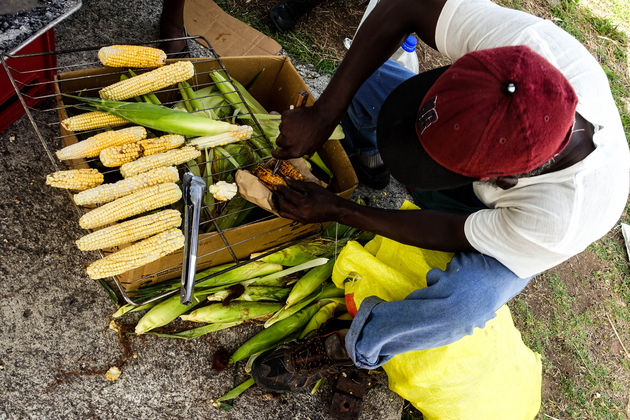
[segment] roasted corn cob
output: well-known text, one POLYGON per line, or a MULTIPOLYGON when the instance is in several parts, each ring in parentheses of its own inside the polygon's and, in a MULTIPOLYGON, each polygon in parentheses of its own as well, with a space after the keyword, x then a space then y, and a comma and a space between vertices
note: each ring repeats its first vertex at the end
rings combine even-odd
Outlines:
POLYGON ((142 157, 134 161, 123 164, 120 169, 121 174, 126 178, 137 175, 155 168, 181 164, 195 159, 201 155, 200 151, 194 147, 190 146, 184 146, 184 147, 153 155, 142 157))
POLYGON ((102 128, 107 127, 111 127, 128 123, 128 121, 120 117, 108 113, 97 111, 93 111, 73 116, 62 120, 61 124, 66 130, 73 131, 77 131, 102 128))
POLYGON ((117 167, 129 162, 133 161, 143 156, 148 156, 167 151, 181 146, 185 141, 184 137, 179 135, 170 134, 161 137, 141 140, 135 143, 109 147, 101 151, 99 156, 102 164, 107 167, 117 167))
POLYGON ((185 80, 189 79, 194 76, 194 67, 192 63, 188 61, 180 61, 176 62, 116 83, 99 90, 99 96, 104 99, 119 101, 153 92, 185 80))
POLYGON ((177 250, 184 246, 184 236, 180 229, 170 229, 168 230, 136 243, 92 263, 87 268, 87 273, 90 278, 94 279, 98 279, 117 275, 142 266, 156 260, 177 250))
POLYGON ((295 166, 286 160, 280 160, 278 164, 278 168, 277 172, 283 176, 291 179, 300 180, 304 179, 303 175, 299 172, 295 166))
POLYGON ((140 126, 135 126, 113 131, 107 131, 95 135, 87 139, 68 146, 56 152, 58 159, 63 160, 97 157, 103 149, 113 146, 126 144, 136 142, 145 138, 147 133, 145 128, 140 126))
POLYGON ((111 45, 113 46, 102 47, 98 53, 98 58, 104 66, 115 67, 153 67, 162 66, 167 58, 166 54, 163 50, 144 46, 126 45, 111 45))
POLYGON ((104 177, 97 169, 74 169, 72 170, 60 171, 47 175, 46 180, 46 184, 53 187, 80 191, 89 189, 97 186, 103 183, 104 177))
POLYGON ((85 229, 91 229, 106 225, 120 220, 174 203, 181 199, 182 193, 179 187, 174 183, 165 183, 146 188, 108 203, 85 214, 79 220, 80 226, 85 229))
POLYGON ((104 184, 79 193, 74 196, 74 200, 76 204, 82 206, 103 204, 145 188, 162 183, 175 182, 179 181, 179 175, 176 167, 164 167, 154 169, 138 175, 110 184, 104 184))
POLYGON ((275 165, 275 161, 270 161, 256 165, 249 171, 254 175, 270 190, 275 191, 280 186, 287 185, 285 179, 286 178, 300 180, 304 179, 303 175, 289 161, 281 160, 278 165, 278 171, 274 174, 271 168, 275 165))
POLYGON ((268 168, 265 164, 259 164, 249 170, 254 175, 269 189, 273 191, 277 190, 278 186, 287 186, 285 179, 281 175, 273 173, 272 169, 268 168))
POLYGON ((96 231, 82 237, 76 241, 77 246, 81 251, 86 251, 109 248, 116 246, 133 242, 155 235, 168 229, 180 226, 181 222, 181 216, 179 211, 171 209, 152 214, 110 226, 96 231))

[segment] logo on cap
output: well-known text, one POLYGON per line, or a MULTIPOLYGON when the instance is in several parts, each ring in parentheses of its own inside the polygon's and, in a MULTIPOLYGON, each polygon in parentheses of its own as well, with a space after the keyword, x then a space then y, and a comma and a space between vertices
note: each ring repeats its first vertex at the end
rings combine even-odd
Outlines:
POLYGON ((421 135, 430 125, 438 120, 438 116, 437 111, 435 107, 437 99, 437 95, 425 102, 423 106, 418 111, 416 124, 417 128, 417 132, 421 135))

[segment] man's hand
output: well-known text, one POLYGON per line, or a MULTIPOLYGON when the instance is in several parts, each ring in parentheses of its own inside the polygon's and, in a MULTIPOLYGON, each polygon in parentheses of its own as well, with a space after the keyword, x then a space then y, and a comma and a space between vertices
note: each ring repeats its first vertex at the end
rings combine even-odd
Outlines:
POLYGON ((302 223, 313 223, 333 221, 339 216, 342 202, 347 201, 315 183, 287 179, 288 186, 280 186, 273 196, 275 206, 280 216, 298 221, 302 223))
POLYGON ((304 107, 283 112, 280 127, 280 134, 276 141, 276 143, 279 149, 272 151, 273 156, 279 159, 285 159, 296 158, 312 154, 328 139, 338 122, 334 119, 328 118, 324 113, 319 111, 317 106, 304 107))

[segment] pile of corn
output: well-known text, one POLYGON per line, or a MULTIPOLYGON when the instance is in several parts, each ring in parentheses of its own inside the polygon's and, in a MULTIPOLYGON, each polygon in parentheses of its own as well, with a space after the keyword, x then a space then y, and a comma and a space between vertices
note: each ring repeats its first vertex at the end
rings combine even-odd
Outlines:
MULTIPOLYGON (((181 304, 179 294, 165 299, 136 308, 128 304, 120 307, 113 317, 117 319, 130 312, 145 312, 135 325, 135 333, 183 339, 191 339, 253 320, 261 323, 265 328, 242 344, 230 355, 229 363, 235 363, 247 359, 246 370, 250 369, 253 361, 258 355, 283 343, 315 334, 316 330, 333 317, 350 319, 346 309, 343 290, 336 287, 330 280, 334 263, 335 241, 319 239, 313 242, 296 245, 223 273, 210 277, 214 274, 229 268, 231 264, 221 265, 197 273, 193 304, 189 306, 181 304), (153 331, 167 325, 178 332, 164 333, 153 331)), ((241 392, 254 382, 250 380, 241 388, 241 392)), ((148 297, 147 290, 138 292, 141 296, 148 297)), ((179 285, 174 282, 170 287, 175 288, 179 285)), ((148 287, 156 291, 158 285, 148 287)), ((228 398, 236 396, 233 391, 228 398)), ((341 246, 349 239, 345 237, 341 246)), ((164 284, 160 290, 165 290, 164 284)))
MULTIPOLYGON (((77 240, 77 246, 84 251, 103 249, 115 251, 88 266, 87 274, 95 279, 117 275, 152 262, 183 247, 184 242, 179 211, 171 209, 182 197, 177 166, 186 164, 195 175, 206 177, 209 190, 223 201, 234 201, 233 206, 228 203, 215 204, 213 194, 207 194, 206 205, 213 207, 213 216, 219 216, 220 211, 237 213, 244 201, 236 194, 234 181, 220 175, 243 165, 262 161, 263 156, 254 152, 251 144, 240 146, 234 144, 251 138, 254 129, 248 125, 238 125, 222 121, 227 115, 204 111, 200 107, 212 105, 199 98, 186 81, 196 76, 193 64, 187 60, 166 64, 164 52, 154 48, 134 46, 115 45, 100 49, 98 57, 105 66, 126 68, 135 67, 156 67, 137 76, 130 68, 129 75, 121 75, 121 81, 100 89, 99 98, 76 97, 95 110, 65 118, 60 125, 66 130, 76 132, 82 140, 62 148, 55 153, 60 161, 87 162, 92 168, 60 171, 48 175, 46 181, 49 186, 75 191, 74 200, 81 207, 97 207, 85 213, 78 222, 82 228, 95 231, 77 240), (154 93, 174 85, 178 86, 182 99, 173 109, 163 106, 154 93), (116 167, 123 179, 105 184, 104 173, 116 172, 116 167), (120 102, 134 97, 137 102, 120 102), (219 161, 213 169, 215 154, 219 161), (241 154, 247 154, 248 160, 244 161, 241 154), (212 188, 219 180, 223 183, 212 188)), ((233 227, 225 224, 239 222, 224 217, 221 228, 233 227)), ((267 151, 270 146, 258 144, 267 151)))

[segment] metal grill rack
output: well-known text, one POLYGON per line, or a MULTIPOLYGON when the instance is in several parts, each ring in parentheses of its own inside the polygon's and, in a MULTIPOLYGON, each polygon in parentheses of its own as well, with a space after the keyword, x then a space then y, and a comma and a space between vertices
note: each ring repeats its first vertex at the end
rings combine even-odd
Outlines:
MULTIPOLYGON (((119 79, 120 75, 128 73, 126 68, 104 68, 96 58, 100 46, 60 51, 52 51, 30 54, 4 55, 0 57, 3 65, 32 126, 55 170, 62 170, 83 167, 93 167, 99 164, 98 158, 59 163, 53 152, 59 149, 76 133, 64 132, 60 125, 60 116, 72 110, 74 104, 60 102, 58 92, 62 83, 77 86, 86 85, 90 87, 63 91, 74 95, 97 96, 99 89, 119 79), (45 56, 48 68, 26 68, 20 61, 31 59, 36 56, 45 56), (79 75, 74 75, 75 71, 88 69, 98 70, 79 75)), ((206 280, 319 234, 322 230, 305 229, 299 223, 280 219, 269 213, 261 214, 248 221, 247 225, 275 219, 279 221, 269 230, 231 240, 218 223, 220 218, 212 216, 213 205, 201 208, 206 217, 200 224, 200 231, 213 226, 213 239, 220 238, 218 246, 207 252, 198 254, 199 261, 216 253, 227 252, 235 265, 197 280, 196 283, 206 280), (235 248, 246 246, 250 242, 282 229, 294 231, 303 231, 303 234, 293 235, 293 239, 276 246, 271 250, 252 259, 237 256, 235 248)), ((194 91, 215 84, 208 75, 212 71, 221 71, 227 76, 228 82, 232 79, 223 63, 205 37, 198 36, 153 41, 139 45, 154 46, 161 42, 184 39, 188 42, 196 42, 201 48, 203 57, 190 59, 195 64, 213 62, 213 69, 206 72, 197 72, 189 82, 194 91)), ((147 284, 154 283, 156 278, 180 271, 182 264, 181 260, 149 275, 144 275, 123 284, 118 277, 108 279, 120 293, 125 301, 133 305, 142 305, 178 293, 178 289, 165 292, 154 298, 138 301, 133 300, 133 290, 147 284)), ((166 107, 183 100, 176 85, 156 92, 166 107)), ((264 141, 250 143, 271 145, 258 121, 240 92, 234 90, 247 109, 259 138, 264 141)), ((208 161, 202 160, 195 165, 201 170, 208 186, 209 175, 202 168, 207 164, 213 164, 231 157, 224 156, 208 161)), ((105 168, 100 165, 98 169, 105 175, 106 182, 120 177, 118 168, 105 168)), ((86 138, 101 130, 83 131, 78 135, 86 138)), ((75 206, 79 216, 85 213, 85 209, 75 206)), ((256 153, 264 152, 261 148, 252 146, 256 153)), ((151 69, 132 69, 140 73, 151 69)), ((102 257, 108 252, 100 252, 102 257)), ((245 170, 249 165, 240 168, 245 170)))

